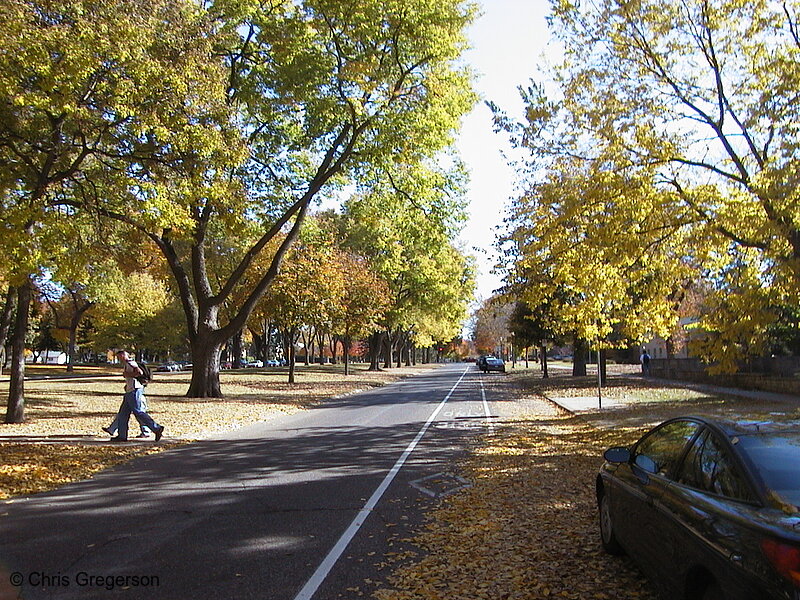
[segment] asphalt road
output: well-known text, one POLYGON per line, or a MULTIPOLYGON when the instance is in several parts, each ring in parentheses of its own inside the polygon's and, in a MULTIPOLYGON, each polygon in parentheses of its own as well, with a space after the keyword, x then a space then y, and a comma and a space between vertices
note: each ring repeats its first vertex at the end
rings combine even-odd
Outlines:
MULTIPOLYGON (((453 476, 453 464, 476 431, 491 427, 491 398, 484 398, 482 376, 472 365, 446 365, 439 369, 362 394, 331 400, 314 409, 236 431, 231 434, 140 459, 53 492, 0 505, 0 578, 21 584, 24 599, 53 598, 244 599, 293 600, 355 598, 385 575, 387 562, 404 548, 401 539, 413 529, 432 502, 468 483, 453 476)), ((21 588, 13 588, 5 596, 17 598, 21 588)), ((10 589, 3 580, 0 589, 10 589)))

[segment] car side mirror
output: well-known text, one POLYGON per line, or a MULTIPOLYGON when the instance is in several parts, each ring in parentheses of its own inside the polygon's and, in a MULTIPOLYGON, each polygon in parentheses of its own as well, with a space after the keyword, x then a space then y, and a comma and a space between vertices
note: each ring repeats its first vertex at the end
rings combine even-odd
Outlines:
POLYGON ((613 447, 606 450, 603 455, 605 460, 612 463, 625 463, 629 461, 631 456, 628 448, 620 447, 613 447))

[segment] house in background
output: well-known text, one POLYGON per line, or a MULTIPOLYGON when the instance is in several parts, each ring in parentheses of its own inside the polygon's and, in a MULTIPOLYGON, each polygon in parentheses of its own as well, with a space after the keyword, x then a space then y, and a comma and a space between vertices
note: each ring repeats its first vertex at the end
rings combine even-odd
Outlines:
POLYGON ((699 318, 686 316, 680 318, 671 338, 669 340, 659 337, 655 337, 642 345, 653 359, 676 358, 689 358, 689 340, 694 336, 700 335, 700 333, 689 328, 689 326, 697 322, 699 318))
POLYGON ((43 350, 42 352, 37 354, 33 353, 26 353, 25 361, 30 364, 35 362, 37 364, 62 365, 67 364, 67 357, 66 353, 56 350, 43 350))

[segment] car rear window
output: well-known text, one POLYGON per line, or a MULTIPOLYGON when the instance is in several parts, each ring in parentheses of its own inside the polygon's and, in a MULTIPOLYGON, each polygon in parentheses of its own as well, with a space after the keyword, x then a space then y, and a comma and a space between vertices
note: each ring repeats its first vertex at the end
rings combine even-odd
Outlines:
POLYGON ((720 445, 710 430, 706 429, 694 442, 687 453, 678 477, 679 483, 729 498, 747 502, 751 502, 755 500, 744 477, 740 473, 725 448, 720 445))
POLYGON ((769 489, 777 493, 782 499, 796 507, 800 507, 800 431, 746 435, 738 437, 738 443, 741 449, 751 460, 769 489))

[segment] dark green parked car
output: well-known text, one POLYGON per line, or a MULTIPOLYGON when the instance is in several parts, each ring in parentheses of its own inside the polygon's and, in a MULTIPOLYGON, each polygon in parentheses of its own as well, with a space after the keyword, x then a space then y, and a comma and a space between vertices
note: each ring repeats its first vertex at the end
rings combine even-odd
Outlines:
POLYGON ((620 447, 608 449, 596 483, 602 546, 611 554, 627 553, 655 583, 663 599, 680 600, 800 600, 800 422, 795 415, 770 415, 767 421, 726 421, 701 417, 683 417, 671 419, 654 428, 629 448, 620 447))

